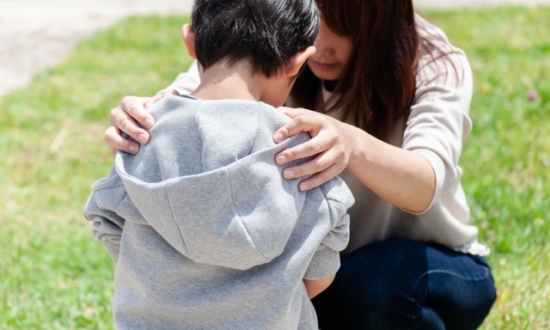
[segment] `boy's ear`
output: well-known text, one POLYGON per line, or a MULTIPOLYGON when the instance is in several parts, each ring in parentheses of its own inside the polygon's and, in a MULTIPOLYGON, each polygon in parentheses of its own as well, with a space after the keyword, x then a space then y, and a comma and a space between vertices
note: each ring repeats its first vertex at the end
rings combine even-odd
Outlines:
POLYGON ((184 24, 182 27, 182 34, 184 43, 187 49, 188 53, 193 59, 197 59, 196 53, 195 42, 195 37, 196 35, 194 30, 190 24, 184 24))
POLYGON ((316 52, 316 48, 312 46, 308 46, 310 47, 305 48, 297 53, 291 57, 289 65, 285 68, 285 77, 295 77, 299 72, 302 66, 304 65, 308 58, 312 56, 316 52))

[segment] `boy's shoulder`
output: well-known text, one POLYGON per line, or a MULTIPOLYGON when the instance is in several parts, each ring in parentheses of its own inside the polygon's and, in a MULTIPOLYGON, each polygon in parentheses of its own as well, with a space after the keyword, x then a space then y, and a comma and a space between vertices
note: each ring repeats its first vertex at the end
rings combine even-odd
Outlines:
POLYGON ((233 99, 215 100, 205 100, 195 99, 188 96, 180 96, 168 95, 150 108, 149 111, 155 118, 158 122, 163 117, 175 113, 191 115, 203 114, 215 121, 223 121, 228 118, 238 118, 243 121, 258 120, 262 126, 274 127, 279 126, 276 129, 288 122, 290 118, 278 111, 275 107, 259 101, 233 99))
POLYGON ((185 135, 196 134, 200 135, 203 140, 213 138, 224 140, 231 145, 238 143, 248 144, 253 143, 257 145, 250 145, 251 151, 274 146, 273 134, 291 119, 279 111, 274 107, 262 102, 246 100, 199 100, 186 97, 169 95, 151 107, 150 112, 157 122, 151 131, 153 137, 172 135, 176 133, 185 135))
POLYGON ((149 182, 157 181, 163 178, 171 178, 202 173, 225 167, 242 159, 257 154, 254 159, 261 157, 275 166, 274 156, 284 148, 289 148, 307 141, 310 136, 306 133, 301 133, 278 145, 273 140, 274 133, 291 119, 265 103, 242 100, 196 100, 173 96, 168 96, 150 108, 150 111, 157 123, 150 131, 152 137, 150 142, 142 147, 137 155, 124 157, 124 162, 129 171, 149 182))

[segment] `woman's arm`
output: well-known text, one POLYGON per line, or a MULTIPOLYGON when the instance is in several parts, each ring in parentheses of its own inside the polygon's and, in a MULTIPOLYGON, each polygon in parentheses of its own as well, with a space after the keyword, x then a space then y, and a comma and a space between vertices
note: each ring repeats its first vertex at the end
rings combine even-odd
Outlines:
POLYGON ((287 179, 316 174, 311 178, 300 183, 300 190, 310 190, 326 182, 347 168, 354 176, 380 197, 397 206, 410 211, 419 213, 423 211, 429 206, 434 194, 435 186, 435 177, 433 169, 427 159, 421 155, 411 151, 400 149, 373 137, 359 128, 339 121, 331 117, 304 109, 293 109, 285 108, 280 110, 294 119, 275 134, 275 142, 282 141, 288 137, 302 131, 308 131, 312 136, 312 141, 282 152, 276 158, 277 163, 281 165, 297 159, 317 155, 315 159, 300 166, 292 167, 285 170, 284 175, 287 179))
POLYGON ((368 187, 381 198, 394 205, 413 213, 422 213, 429 207, 434 195, 436 183, 434 171, 429 161, 422 155, 411 151, 402 149, 381 141, 364 132, 362 137, 358 137, 360 142, 357 147, 355 157, 350 160, 348 170, 360 181, 368 187))

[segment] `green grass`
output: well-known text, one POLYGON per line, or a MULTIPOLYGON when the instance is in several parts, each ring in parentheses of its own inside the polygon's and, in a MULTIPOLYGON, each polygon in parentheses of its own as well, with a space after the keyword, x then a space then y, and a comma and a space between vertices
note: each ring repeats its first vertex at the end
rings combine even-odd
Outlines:
POLYGON ((481 241, 490 243, 493 253, 489 258, 499 290, 499 299, 486 323, 486 329, 550 329, 550 244, 545 243, 550 236, 550 108, 550 15, 550 8, 508 9, 442 12, 426 12, 427 16, 446 31, 451 40, 468 54, 474 72, 475 90, 471 113, 475 128, 466 143, 461 163, 465 171, 464 182, 475 221, 483 229, 480 236, 481 241), (528 101, 529 90, 538 90, 539 98, 535 101, 528 101))
MULTIPOLYGON (((81 42, 64 64, 38 74, 28 88, 0 98, 0 158, 0 196, 4 204, 0 214, 0 329, 113 329, 110 309, 113 265, 101 245, 92 240, 90 225, 83 219, 81 212, 93 181, 107 174, 112 159, 102 137, 108 122, 108 112, 125 94, 150 95, 166 85, 190 64, 179 35, 179 29, 185 18, 140 17, 124 20, 112 28, 81 42), (66 136, 59 148, 51 148, 56 138, 66 136)), ((475 74, 475 93, 471 111, 475 129, 466 142, 461 164, 465 171, 464 185, 470 200, 474 221, 481 229, 480 240, 489 244, 493 251, 489 261, 493 268, 499 292, 499 298, 483 329, 550 329, 550 246, 545 242, 550 235, 550 27, 550 8, 505 8, 461 11, 427 11, 422 13, 445 30, 452 42, 467 52, 475 74), (538 100, 529 102, 527 95, 532 88, 539 92, 538 100)))

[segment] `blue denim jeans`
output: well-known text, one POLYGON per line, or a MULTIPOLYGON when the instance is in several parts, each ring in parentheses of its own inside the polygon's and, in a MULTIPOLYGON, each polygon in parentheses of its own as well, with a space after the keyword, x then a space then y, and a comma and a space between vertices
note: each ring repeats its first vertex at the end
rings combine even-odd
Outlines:
POLYGON ((385 240, 364 246, 343 259, 342 264, 333 283, 328 289, 313 300, 319 319, 319 326, 321 330, 369 329, 380 330, 390 329, 463 330, 477 329, 488 314, 496 298, 496 290, 489 266, 484 258, 462 254, 441 246, 406 240, 385 240))

